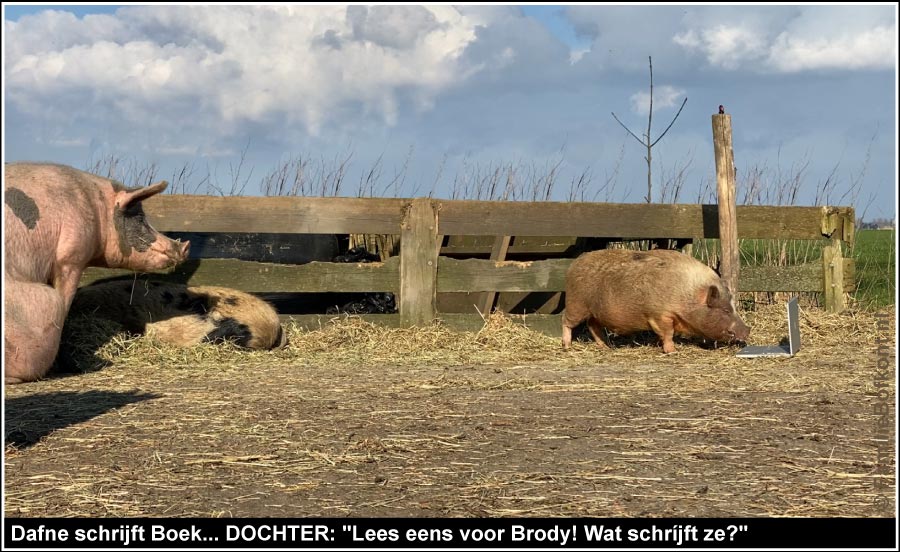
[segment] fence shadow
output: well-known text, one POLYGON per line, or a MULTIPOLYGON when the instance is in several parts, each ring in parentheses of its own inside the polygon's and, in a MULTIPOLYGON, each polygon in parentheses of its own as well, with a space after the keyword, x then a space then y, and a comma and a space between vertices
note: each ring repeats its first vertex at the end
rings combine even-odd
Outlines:
POLYGON ((30 447, 52 432, 86 421, 122 406, 161 397, 159 394, 137 392, 87 391, 83 392, 69 391, 58 391, 5 399, 5 445, 22 449, 30 447))

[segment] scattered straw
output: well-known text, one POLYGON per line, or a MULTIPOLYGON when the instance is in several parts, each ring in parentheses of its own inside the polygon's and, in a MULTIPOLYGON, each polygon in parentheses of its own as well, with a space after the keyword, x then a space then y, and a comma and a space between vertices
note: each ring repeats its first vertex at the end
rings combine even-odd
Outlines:
MULTIPOLYGON (((479 332, 454 332, 439 324, 419 329, 386 329, 350 317, 309 332, 288 326, 289 346, 279 351, 249 352, 223 344, 180 349, 95 324, 67 327, 80 374, 6 388, 5 513, 14 516, 600 516, 879 516, 893 513, 893 436, 877 442, 876 338, 890 339, 895 328, 878 328, 873 313, 851 311, 837 316, 806 308, 801 315, 803 347, 794 359, 736 359, 736 348, 676 340, 677 353, 664 356, 654 336, 613 337, 614 349, 601 349, 585 339, 563 351, 559 339, 536 333, 500 315, 491 316, 479 332)), ((753 344, 776 344, 785 334, 784 306, 776 305, 745 313, 753 344)), ((889 382, 889 403, 893 405, 894 383, 889 382)))

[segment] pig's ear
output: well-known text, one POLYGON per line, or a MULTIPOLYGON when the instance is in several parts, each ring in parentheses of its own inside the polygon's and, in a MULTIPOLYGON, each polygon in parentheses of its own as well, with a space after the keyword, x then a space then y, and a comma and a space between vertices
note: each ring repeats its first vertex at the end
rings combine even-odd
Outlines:
POLYGON ((149 186, 129 191, 122 191, 117 194, 116 200, 116 204, 119 208, 123 208, 157 194, 165 190, 168 185, 168 181, 160 181, 149 186))
POLYGON ((720 294, 719 290, 717 286, 709 286, 707 293, 707 298, 706 300, 707 306, 711 307, 718 302, 720 294))

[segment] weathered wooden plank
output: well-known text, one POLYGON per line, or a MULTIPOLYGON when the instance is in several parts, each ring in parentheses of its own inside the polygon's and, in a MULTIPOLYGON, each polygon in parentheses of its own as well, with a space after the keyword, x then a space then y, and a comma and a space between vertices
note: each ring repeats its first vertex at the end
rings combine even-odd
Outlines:
MULTIPOLYGON (((520 262, 510 261, 502 262, 474 259, 459 260, 440 257, 438 268, 438 292, 485 291, 491 289, 502 292, 541 291, 563 291, 565 287, 565 273, 572 259, 553 259, 541 261, 520 262)), ((822 268, 817 263, 782 267, 766 266, 742 266, 738 288, 742 291, 822 291, 822 268)))
POLYGON ((823 278, 824 282, 823 286, 825 307, 828 312, 838 313, 843 311, 845 307, 844 284, 843 268, 844 264, 839 239, 834 239, 831 245, 824 247, 822 255, 823 273, 823 278))
POLYGON ((855 259, 851 258, 843 258, 843 274, 844 282, 843 287, 845 292, 852 292, 856 291, 856 282, 855 259))
POLYGON ((343 234, 358 233, 397 233, 401 219, 403 207, 409 200, 374 198, 255 197, 227 197, 180 195, 158 195, 144 201, 144 208, 151 223, 160 231, 211 232, 343 234))
MULTIPOLYGON (((167 271, 148 274, 155 280, 200 285, 217 285, 253 292, 283 292, 294 293, 400 291, 400 258, 394 257, 382 263, 325 263, 315 262, 304 265, 282 265, 222 259, 191 260, 167 271)), ((541 261, 520 262, 512 261, 498 262, 476 259, 459 260, 442 257, 438 260, 437 291, 442 293, 490 291, 505 292, 558 292, 564 290, 565 272, 573 259, 552 259, 541 261)), ((739 284, 740 291, 823 291, 822 265, 816 263, 783 267, 743 266, 739 284)), ((117 277, 135 277, 132 271, 116 269, 88 268, 83 275, 80 284, 85 285, 98 280, 117 277)), ((851 273, 844 276, 844 289, 852 290, 853 282, 851 273)), ((852 259, 843 259, 844 266, 852 265, 852 259)))
POLYGON ((437 238, 437 212, 431 200, 427 198, 417 198, 410 203, 403 218, 401 226, 400 273, 400 315, 404 326, 418 326, 430 324, 434 316, 436 293, 436 277, 440 244, 437 238))
MULTIPOLYGON (((395 292, 399 290, 399 259, 393 258, 383 263, 332 263, 314 262, 302 265, 284 265, 224 259, 189 260, 172 269, 151 274, 152 279, 194 285, 212 285, 228 287, 250 292, 354 292, 387 291, 395 292)), ((102 279, 116 277, 133 277, 135 273, 129 270, 90 268, 82 276, 80 286, 102 279)))
POLYGON ((727 114, 712 114, 712 125, 717 183, 718 214, 721 256, 720 275, 728 289, 736 289, 740 270, 738 238, 736 215, 735 192, 735 174, 732 143, 732 137, 731 116, 727 114))
MULTIPOLYGON (((498 297, 494 307, 494 311, 501 311, 508 314, 553 314, 561 311, 563 293, 558 291, 542 291, 512 292, 506 292, 498 293, 498 297)), ((441 292, 437 294, 436 306, 437 312, 480 314, 486 292, 441 292)))
MULTIPOLYGON (((716 205, 577 203, 547 202, 440 201, 439 233, 445 235, 573 236, 622 238, 719 238, 718 209, 716 205)), ((824 239, 821 231, 822 207, 809 207, 736 206, 738 233, 741 238, 824 239)), ((848 208, 832 208, 843 213, 848 208)))
MULTIPOLYGON (((490 260, 495 262, 500 261, 505 261, 512 237, 510 236, 496 236, 490 257, 490 260)), ((495 291, 487 291, 482 310, 482 314, 489 314, 493 309, 497 294, 495 291)))
MULTIPOLYGON (((626 204, 550 202, 497 202, 458 200, 442 200, 439 234, 449 235, 593 236, 602 237, 661 238, 718 237, 716 205, 626 204)), ((153 196, 145 202, 145 209, 152 223, 161 231, 212 232, 325 233, 345 234, 356 233, 395 234, 401 221, 403 206, 410 200, 387 198, 231 197, 173 195, 153 196)), ((821 216, 824 208, 846 221, 853 221, 853 208, 737 206, 738 233, 745 238, 822 239, 821 216)), ((853 226, 845 221, 840 229, 842 238, 852 239, 853 226)))
MULTIPOLYGON (((507 256, 522 255, 557 255, 573 251, 577 246, 578 238, 571 236, 514 236, 511 241, 507 252, 507 256)), ((446 244, 441 249, 441 256, 471 256, 482 255, 487 256, 492 253, 496 236, 450 236, 446 244)))
POLYGON ((494 261, 479 259, 468 259, 460 260, 441 257, 438 263, 438 272, 437 291, 442 292, 493 291, 505 292, 514 291, 560 291, 564 289, 565 272, 573 259, 554 259, 522 262, 512 261, 494 261))
POLYGON ((842 240, 850 245, 854 245, 856 232, 855 227, 855 209, 851 207, 849 208, 840 210, 839 212, 842 218, 842 236, 839 236, 842 240))
POLYGON ((822 208, 822 235, 836 240, 840 240, 852 245, 855 239, 855 211, 853 207, 834 207, 826 206, 822 208))

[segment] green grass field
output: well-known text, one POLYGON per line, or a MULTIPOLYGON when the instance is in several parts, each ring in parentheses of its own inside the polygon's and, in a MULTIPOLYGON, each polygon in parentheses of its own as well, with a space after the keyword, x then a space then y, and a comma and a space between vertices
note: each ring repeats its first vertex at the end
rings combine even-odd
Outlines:
MULTIPOLYGON (((894 230, 858 230, 854 247, 850 251, 844 250, 844 256, 850 256, 855 259, 855 275, 858 289, 852 294, 862 309, 879 309, 893 304, 895 300, 895 274, 896 258, 894 230)), ((820 262, 823 247, 828 243, 823 240, 767 240, 745 239, 740 242, 741 266, 753 266, 757 265, 780 266, 820 262)), ((715 254, 719 247, 718 240, 697 240, 693 252, 694 256, 706 263, 710 254, 715 254)))
POLYGON ((895 300, 895 275, 896 265, 895 230, 859 230, 856 235, 856 240, 852 253, 856 263, 856 278, 859 287, 854 296, 864 308, 880 308, 893 304, 895 300))

